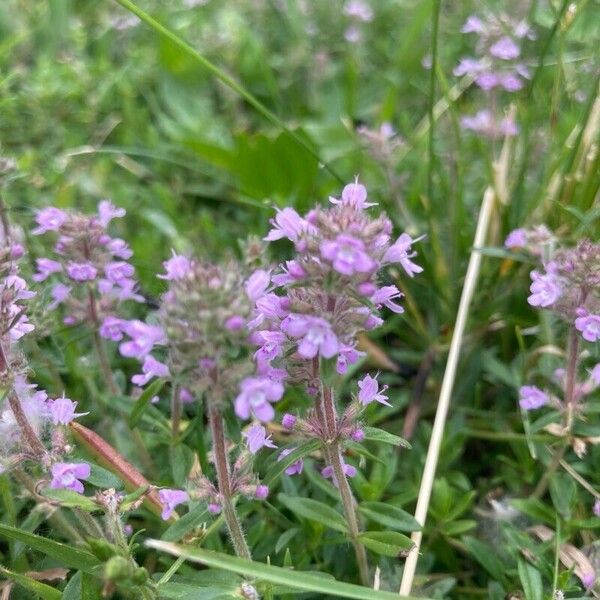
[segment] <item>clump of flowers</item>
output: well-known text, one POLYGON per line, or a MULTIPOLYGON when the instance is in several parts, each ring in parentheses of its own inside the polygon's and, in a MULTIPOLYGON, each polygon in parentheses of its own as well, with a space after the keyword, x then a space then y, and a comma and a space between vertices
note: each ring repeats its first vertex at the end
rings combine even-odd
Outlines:
POLYGON ((473 116, 464 116, 461 121, 462 127, 487 137, 512 136, 518 134, 518 128, 512 117, 498 115, 496 109, 499 103, 499 93, 513 93, 522 89, 530 75, 529 69, 521 60, 521 44, 524 39, 534 39, 533 31, 524 20, 518 21, 506 15, 497 15, 488 13, 481 18, 475 15, 469 16, 461 30, 463 34, 475 34, 477 38, 475 49, 475 56, 463 57, 453 71, 455 76, 470 76, 477 86, 487 94, 489 107, 481 110, 473 116))

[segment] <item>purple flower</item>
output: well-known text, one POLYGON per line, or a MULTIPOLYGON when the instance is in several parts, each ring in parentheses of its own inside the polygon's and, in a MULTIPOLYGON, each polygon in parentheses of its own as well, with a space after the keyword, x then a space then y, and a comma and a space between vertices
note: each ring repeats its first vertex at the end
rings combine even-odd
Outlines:
POLYGON ((548 395, 536 386, 522 386, 519 390, 519 405, 524 410, 532 410, 537 409, 547 404, 549 401, 548 395))
POLYGON ((190 499, 188 495, 184 490, 170 489, 161 489, 158 493, 160 502, 163 506, 163 510, 160 517, 164 520, 168 520, 171 516, 176 506, 186 502, 190 499))
POLYGON ((461 59, 458 65, 454 68, 453 73, 455 76, 460 77, 466 75, 474 76, 480 73, 484 69, 484 65, 481 59, 476 59, 467 57, 461 59))
POLYGON ((321 256, 332 263, 333 268, 338 272, 344 275, 350 276, 356 273, 368 273, 374 271, 377 267, 377 263, 367 254, 363 241, 346 234, 339 234, 334 241, 328 240, 322 242, 320 248, 321 256))
POLYGON ((403 233, 393 245, 388 248, 383 258, 383 262, 388 263, 400 263, 407 274, 411 277, 423 271, 423 268, 417 265, 410 260, 412 257, 416 256, 416 252, 411 252, 411 248, 412 244, 422 239, 422 236, 413 240, 407 233, 403 233))
POLYGON ((216 515, 216 514, 220 514, 222 509, 220 504, 219 504, 215 502, 212 502, 207 504, 207 509, 209 513, 216 515))
POLYGON ((517 58, 520 53, 519 47, 517 45, 509 36, 504 36, 495 43, 489 49, 491 55, 502 60, 511 60, 517 58))
POLYGON ((269 493, 269 489, 268 486, 264 485, 257 485, 255 493, 255 497, 260 500, 263 500, 267 498, 269 493))
POLYGON ((600 499, 596 499, 596 500, 594 503, 592 511, 595 516, 600 517, 600 499))
POLYGON ((541 275, 538 271, 534 270, 530 274, 532 281, 530 288, 531 294, 527 300, 530 305, 536 307, 547 307, 552 305, 560 298, 562 291, 560 280, 556 274, 551 270, 541 275))
POLYGON ((514 92, 519 91, 523 86, 523 82, 516 74, 508 73, 501 76, 499 80, 500 84, 506 91, 510 92, 514 92))
POLYGON ((125 209, 114 206, 110 200, 101 200, 98 205, 98 221, 103 228, 107 227, 110 222, 113 218, 119 218, 124 217, 126 213, 125 209))
POLYGON ((113 341, 120 341, 123 337, 123 333, 122 328, 126 321, 117 317, 111 315, 107 315, 102 322, 99 329, 99 333, 103 338, 112 340, 113 341))
POLYGON ((140 360, 146 357, 152 350, 156 344, 163 344, 165 340, 165 335, 163 330, 160 326, 149 325, 139 320, 123 321, 121 328, 124 333, 131 338, 129 341, 121 343, 119 347, 120 353, 126 357, 133 357, 140 360))
POLYGON ((478 86, 485 91, 491 90, 500 84, 500 79, 498 75, 492 72, 482 72, 476 76, 475 81, 478 86))
POLYGON ((314 227, 304 219, 292 208, 287 207, 283 209, 276 208, 277 213, 275 218, 270 220, 273 227, 264 239, 266 241, 275 241, 283 238, 287 238, 296 243, 303 232, 314 232, 314 227))
MULTIPOLYGON (((304 464, 303 459, 299 459, 287 467, 284 472, 288 475, 302 474, 304 464)), ((283 450, 279 455, 277 460, 280 461, 283 459, 295 450, 295 448, 288 448, 283 450)))
POLYGON ((244 379, 240 385, 240 392, 235 400, 234 406, 235 414, 240 418, 245 420, 249 418, 251 414, 261 421, 266 422, 271 421, 274 416, 274 410, 270 403, 279 401, 283 395, 284 388, 281 382, 274 381, 265 377, 250 377, 244 379))
POLYGON ((511 249, 518 248, 522 248, 526 247, 528 241, 527 238, 527 231, 521 227, 510 232, 505 241, 504 244, 505 247, 511 249))
POLYGON ((172 249, 172 258, 162 263, 166 271, 165 275, 158 275, 158 278, 166 280, 180 280, 186 277, 186 275, 190 272, 192 265, 191 260, 182 255, 177 255, 172 249))
POLYGON ((80 480, 89 478, 91 471, 90 465, 85 463, 54 463, 51 468, 52 479, 49 486, 53 489, 68 489, 76 492, 82 494, 84 490, 84 487, 80 480))
POLYGON ((600 341, 600 315, 592 314, 588 312, 585 308, 579 307, 576 312, 577 316, 575 320, 575 328, 582 333, 582 337, 587 341, 592 342, 600 341))
POLYGON ((106 245, 107 250, 115 257, 124 260, 130 259, 133 254, 127 243, 123 240, 119 238, 114 238, 109 241, 106 245))
POLYGON ((593 368, 590 373, 591 378, 596 384, 600 385, 600 362, 593 367, 593 368))
POLYGON ((579 577, 584 587, 587 589, 591 588, 593 586, 596 579, 596 575, 594 571, 587 571, 580 574, 579 577))
POLYGON ((345 40, 353 44, 360 42, 362 38, 362 33, 360 28, 355 25, 351 25, 345 30, 344 35, 345 40))
POLYGON ((134 274, 134 267, 130 264, 124 261, 110 262, 104 268, 104 272, 107 280, 120 286, 124 281, 130 279, 134 274))
POLYGON ((290 336, 294 338, 302 338, 298 346, 298 352, 301 357, 307 359, 311 359, 319 354, 325 358, 331 358, 337 354, 339 350, 339 342, 329 322, 323 318, 297 314, 291 314, 281 322, 281 329, 290 336))
POLYGON ((345 344, 340 346, 339 354, 338 354, 336 366, 336 370, 338 374, 342 375, 346 373, 349 365, 354 364, 363 356, 366 354, 357 350, 352 346, 346 345, 345 344))
POLYGON ((296 282, 306 277, 307 274, 305 270, 297 261, 292 260, 290 261, 286 261, 286 265, 281 267, 283 273, 277 274, 272 277, 273 284, 277 286, 281 286, 296 282))
POLYGON ((38 227, 31 231, 35 235, 39 235, 47 232, 48 231, 56 231, 62 226, 67 219, 67 214, 63 211, 54 207, 48 207, 37 211, 35 220, 38 225, 38 227))
POLYGON ((378 308, 383 305, 399 315, 404 312, 403 307, 392 301, 395 299, 400 299, 403 295, 394 284, 389 286, 384 286, 376 291, 371 298, 371 300, 378 308))
POLYGON ((255 301, 257 300, 265 294, 270 284, 270 273, 262 269, 258 269, 252 273, 252 274, 245 283, 244 287, 245 287, 246 294, 250 300, 255 301))
MULTIPOLYGON (((337 487, 337 481, 335 476, 333 467, 330 464, 321 470, 321 475, 326 478, 331 478, 335 486, 337 487)), ((356 476, 357 472, 356 468, 354 466, 344 463, 342 465, 342 469, 344 473, 347 477, 352 477, 356 476)))
POLYGON ((272 442, 270 434, 267 436, 265 427, 259 424, 254 424, 246 431, 242 432, 242 436, 245 438, 249 450, 252 454, 256 454, 262 447, 274 448, 278 447, 272 442))
POLYGON ((227 319, 224 324, 225 328, 230 331, 238 331, 242 329, 245 324, 245 320, 242 316, 238 315, 233 315, 227 319))
POLYGON ((361 210, 378 204, 376 203, 370 203, 366 202, 367 196, 367 191, 365 187, 357 181, 347 185, 343 188, 341 200, 331 197, 329 199, 332 204, 343 204, 351 206, 356 209, 361 210))
POLYGON ((470 15, 466 21, 461 29, 461 33, 481 33, 485 30, 484 24, 479 17, 474 15, 470 15))
POLYGON ((46 258, 37 258, 36 261, 37 272, 32 277, 33 280, 37 282, 41 282, 48 278, 52 274, 62 271, 62 266, 59 262, 46 258))
POLYGON ((137 374, 131 377, 131 382, 138 386, 144 386, 154 377, 168 377, 170 373, 167 365, 155 359, 152 355, 148 354, 145 358, 142 367, 142 374, 137 374))
POLYGON ((94 280, 97 274, 97 270, 91 263, 87 262, 82 263, 70 262, 67 266, 67 274, 72 280, 79 281, 89 281, 94 280))
POLYGON ((82 416, 89 414, 88 412, 84 413, 76 413, 75 410, 77 406, 77 402, 75 402, 63 396, 63 397, 52 400, 49 404, 49 410, 52 421, 54 425, 67 425, 76 418, 82 416))
POLYGON ((380 392, 378 380, 368 374, 363 379, 358 381, 359 392, 358 397, 359 401, 364 405, 367 405, 374 401, 376 401, 387 406, 392 406, 388 401, 388 396, 384 394, 388 386, 384 385, 380 392))
POLYGON ((287 413, 283 415, 281 423, 284 428, 290 430, 294 428, 296 424, 297 420, 296 416, 295 416, 291 414, 287 413))
POLYGON ((356 428, 351 434, 351 439, 356 442, 360 443, 364 440, 365 436, 364 430, 360 428, 356 428))
POLYGON ((370 5, 362 0, 349 0, 345 5, 343 11, 345 15, 363 22, 370 22, 373 18, 373 11, 370 5))
POLYGON ((59 304, 65 302, 70 295, 72 288, 62 283, 58 283, 53 285, 50 291, 50 294, 52 298, 52 302, 48 306, 48 310, 53 310, 57 308, 59 304))
POLYGON ((259 366, 263 366, 268 364, 275 358, 281 355, 283 351, 282 345, 286 340, 285 336, 282 332, 265 330, 263 331, 256 332, 256 336, 262 345, 257 351, 254 356, 259 366))

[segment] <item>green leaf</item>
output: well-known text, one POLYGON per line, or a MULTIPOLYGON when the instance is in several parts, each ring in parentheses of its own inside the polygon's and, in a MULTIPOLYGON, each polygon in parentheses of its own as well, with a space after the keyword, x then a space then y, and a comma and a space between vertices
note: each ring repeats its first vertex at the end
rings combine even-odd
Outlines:
POLYGON ((414 547, 414 544, 410 538, 398 532, 384 531, 376 532, 368 531, 359 534, 358 539, 364 546, 376 553, 381 555, 394 557, 403 555, 414 547))
POLYGON ((128 423, 130 428, 134 428, 149 405, 152 398, 160 392, 167 380, 163 378, 154 381, 147 387, 137 399, 129 416, 128 423))
POLYGON ((26 589, 33 592, 43 600, 61 600, 61 592, 58 590, 46 584, 31 578, 24 574, 17 573, 10 571, 0 565, 0 574, 26 589))
POLYGON ((410 443, 406 440, 398 436, 381 429, 372 427, 366 427, 362 429, 364 430, 366 440, 376 441, 406 448, 411 449, 410 443))
MULTIPOLYGON (((290 587, 308 592, 314 592, 319 594, 323 597, 328 595, 358 600, 418 600, 412 596, 401 596, 394 592, 377 591, 369 588, 342 582, 308 573, 295 571, 276 566, 268 565, 191 546, 181 545, 155 540, 147 540, 146 545, 151 548, 203 564, 210 567, 218 568, 261 580, 290 587)), ((433 599, 421 597, 419 600, 431 600, 433 599)))
POLYGON ((291 528, 284 532, 278 539, 275 546, 275 553, 279 553, 283 548, 287 548, 289 543, 293 537, 297 535, 300 530, 297 528, 291 528))
POLYGON ((159 591, 159 598, 167 600, 239 600, 240 596, 237 590, 239 586, 221 587, 210 586, 204 587, 194 583, 173 582, 169 582, 160 586, 159 591))
POLYGON ((380 502, 364 502, 359 505, 358 510, 369 519, 389 528, 404 531, 411 532, 420 530, 421 528, 414 516, 400 508, 395 506, 380 502))
POLYGON ((123 482, 116 476, 108 470, 92 463, 88 460, 91 470, 90 475, 85 481, 95 486, 103 489, 114 488, 118 490, 123 489, 123 482))
POLYGON ((316 521, 330 528, 344 533, 348 532, 346 522, 339 512, 324 503, 308 498, 288 496, 284 494, 279 494, 278 499, 288 508, 297 515, 312 521, 316 521))
POLYGON ((525 595, 526 600, 543 600, 543 587, 541 574, 537 569, 527 562, 523 560, 519 560, 518 567, 519 576, 525 595))
POLYGON ((452 521, 448 523, 444 524, 442 529, 443 533, 449 536, 456 536, 461 535, 475 528, 477 524, 477 522, 473 520, 466 519, 464 520, 460 520, 452 521))
POLYGON ((70 579, 62 593, 61 600, 102 600, 102 598, 97 580, 86 573, 79 571, 70 579))
POLYGON ((178 541, 179 540, 188 533, 198 527, 209 519, 209 514, 204 504, 200 504, 184 515, 170 526, 166 530, 161 537, 162 540, 170 542, 178 541))
POLYGON ((15 540, 22 542, 31 548, 38 551, 59 561, 64 565, 68 567, 88 572, 93 572, 94 568, 100 564, 100 561, 90 553, 70 545, 65 544, 11 527, 6 525, 0 524, 0 537, 15 540))
POLYGON ((544 503, 537 499, 514 499, 509 503, 519 511, 533 518, 533 519, 542 521, 550 525, 555 525, 556 520, 554 511, 544 504, 544 503))
POLYGON ((61 506, 71 508, 76 507, 88 512, 98 511, 99 507, 94 500, 90 497, 85 496, 74 491, 65 489, 56 489, 46 488, 42 490, 41 495, 53 501, 60 503, 61 506))
POLYGON ((311 440, 297 446, 292 452, 282 459, 277 461, 266 473, 263 479, 263 483, 268 486, 288 468, 292 464, 298 460, 308 455, 319 447, 321 443, 319 440, 311 440))
POLYGON ((506 568, 499 558, 497 552, 487 544, 469 536, 464 536, 463 541, 469 551, 476 561, 480 563, 493 578, 502 583, 505 583, 505 574, 506 568))
POLYGON ((571 507, 575 498, 576 490, 575 483, 570 476, 565 473, 558 473, 554 474, 550 481, 549 488, 551 498, 555 508, 562 517, 566 520, 571 519, 571 507))

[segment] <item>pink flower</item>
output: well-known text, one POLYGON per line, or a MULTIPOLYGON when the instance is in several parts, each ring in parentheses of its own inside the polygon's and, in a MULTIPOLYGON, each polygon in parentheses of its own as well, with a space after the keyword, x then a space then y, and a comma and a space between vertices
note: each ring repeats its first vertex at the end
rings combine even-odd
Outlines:
POLYGON ((510 232, 505 241, 504 244, 505 247, 510 249, 517 248, 522 248, 526 247, 528 241, 527 238, 527 231, 521 227, 510 232))
POLYGON ((186 277, 186 275, 190 272, 192 265, 191 260, 182 255, 177 255, 172 249, 172 258, 162 263, 166 271, 165 275, 157 275, 158 278, 166 280, 180 280, 186 277))
MULTIPOLYGON (((287 467, 284 472, 288 475, 302 474, 304 464, 302 459, 299 459, 287 467)), ((277 460, 280 461, 290 454, 296 448, 289 448, 281 451, 279 455, 277 460)))
POLYGON ((287 413, 283 415, 281 423, 284 428, 290 430, 294 428, 296 424, 297 420, 296 416, 295 416, 291 414, 287 413))
POLYGON ((351 206, 359 210, 377 205, 377 203, 370 203, 366 202, 367 196, 367 191, 365 187, 357 181, 347 185, 343 188, 341 200, 331 197, 329 199, 332 204, 343 204, 351 206))
POLYGON ((165 335, 163 329, 158 326, 150 325, 138 320, 124 321, 121 328, 125 334, 131 338, 129 341, 121 343, 119 347, 120 353, 126 357, 133 357, 140 360, 146 357, 152 350, 154 346, 165 342, 165 335))
POLYGON ((481 59, 476 59, 467 57, 461 59, 458 65, 454 68, 453 73, 456 77, 461 77, 465 75, 475 76, 483 70, 484 65, 481 59))
POLYGON ((349 365, 355 364, 365 353, 357 350, 352 346, 343 344, 340 348, 337 359, 336 368, 337 373, 342 375, 346 373, 349 365))
POLYGON ((478 86, 483 90, 488 91, 499 85, 500 81, 499 77, 496 73, 490 72, 482 72, 476 76, 475 81, 478 86))
POLYGON ((77 406, 77 403, 63 396, 62 398, 58 398, 49 402, 49 410, 52 421, 54 425, 67 425, 76 418, 82 416, 89 414, 88 412, 82 413, 76 413, 75 410, 77 406))
POLYGON ((131 377, 131 382, 138 386, 144 386, 154 377, 167 377, 170 375, 169 370, 167 365, 157 360, 150 354, 145 357, 142 367, 142 374, 137 374, 131 377))
POLYGON ((590 314, 585 308, 581 307, 576 310, 577 317, 574 322, 576 329, 582 333, 582 337, 587 341, 592 342, 600 341, 600 315, 590 314))
POLYGON ((482 33, 484 30, 484 24, 479 17, 474 15, 470 15, 466 21, 461 29, 461 33, 482 33))
POLYGON ((323 258, 332 263, 333 268, 338 272, 344 275, 350 276, 356 273, 368 273, 374 271, 377 267, 377 263, 367 254, 363 241, 346 234, 339 234, 335 240, 327 240, 321 243, 320 251, 323 258))
POLYGON ((592 511, 595 516, 600 517, 600 499, 596 499, 596 500, 594 503, 592 511))
POLYGON ((323 318, 297 314, 291 314, 281 322, 281 328, 285 333, 294 338, 302 338, 298 346, 298 352, 300 356, 306 359, 311 359, 319 354, 325 358, 331 358, 337 354, 339 350, 339 342, 329 322, 323 318))
POLYGON ((106 245, 107 250, 115 257, 124 260, 130 259, 133 254, 127 243, 123 240, 119 238, 114 238, 109 241, 106 245))
POLYGON ((517 58, 520 53, 519 47, 517 45, 510 37, 504 36, 491 46, 489 50, 491 55, 502 60, 511 60, 517 58))
POLYGON ((83 484, 78 480, 90 478, 91 470, 90 465, 85 463, 54 463, 51 468, 52 479, 49 486, 53 489, 68 489, 76 492, 82 494, 84 490, 83 484))
POLYGON ((369 4, 363 0, 350 0, 344 5, 343 13, 350 17, 365 22, 369 22, 373 20, 373 10, 369 4))
POLYGON ((41 282, 48 278, 52 274, 62 271, 62 266, 59 262, 46 258, 37 258, 36 261, 36 265, 38 272, 33 275, 32 279, 37 282, 41 282))
POLYGON ((267 498, 269 493, 269 489, 268 486, 264 485, 257 485, 255 493, 255 497, 260 500, 263 500, 267 498))
POLYGON ((122 328, 126 321, 117 317, 108 314, 103 320, 98 331, 102 337, 114 341, 120 341, 123 337, 123 333, 122 328))
POLYGON ((53 310, 57 308, 59 304, 65 302, 69 296, 72 288, 62 283, 58 283, 53 285, 51 289, 50 294, 53 300, 48 306, 48 310, 53 310))
POLYGON ((548 403, 549 401, 548 395, 536 386, 522 386, 519 390, 519 405, 524 410, 532 410, 540 408, 548 403))
POLYGON ((410 259, 416 256, 416 252, 411 252, 411 248, 412 244, 421 240, 424 237, 422 236, 413 240, 407 233, 403 233, 392 246, 389 247, 383 258, 383 263, 400 263, 407 274, 411 277, 423 271, 422 267, 415 264, 410 259))
POLYGON ((529 305, 536 307, 547 307, 553 305, 560 297, 562 293, 562 288, 558 276, 551 271, 541 274, 535 270, 530 273, 532 281, 530 287, 531 295, 527 298, 529 305))
POLYGON ((72 280, 79 281, 89 281, 94 280, 97 274, 97 270, 91 263, 87 262, 82 263, 70 262, 67 266, 67 274, 72 280))
POLYGON ((130 264, 124 261, 117 261, 106 264, 104 268, 105 275, 107 280, 117 285, 121 286, 122 283, 130 278, 134 275, 134 267, 130 264))
POLYGON ((277 213, 274 219, 269 220, 273 227, 264 239, 266 241, 275 241, 283 238, 287 238, 296 243, 303 232, 315 232, 314 227, 304 219, 292 208, 287 207, 283 209, 276 208, 277 213))
POLYGON ((38 227, 31 231, 35 235, 39 235, 47 232, 48 231, 56 231, 62 226, 67 219, 67 214, 63 211, 54 207, 48 207, 37 211, 35 219, 38 227))
POLYGON ((207 504, 207 509, 209 513, 216 515, 216 514, 220 514, 222 509, 220 504, 219 504, 215 502, 212 502, 207 504))
POLYGON ((307 274, 303 266, 296 261, 292 260, 290 261, 286 261, 285 267, 281 266, 283 273, 276 274, 272 277, 272 281, 275 286, 282 286, 299 281, 306 277, 307 274))
POLYGON ((600 385, 600 362, 593 367, 593 368, 590 373, 591 378, 596 384, 600 385))
POLYGON ((283 395, 284 388, 281 382, 274 381, 265 377, 250 377, 244 379, 240 385, 240 392, 235 400, 234 406, 235 414, 240 418, 246 420, 253 414, 259 420, 265 422, 271 421, 275 414, 271 403, 279 401, 283 395))
POLYGON ((388 401, 388 396, 384 394, 388 386, 384 385, 380 392, 379 388, 379 384, 376 378, 372 378, 368 373, 364 378, 358 381, 359 392, 358 397, 359 401, 364 405, 367 405, 374 401, 376 401, 387 406, 392 406, 388 401))
POLYGON ((170 489, 162 489, 158 491, 159 499, 163 506, 163 510, 160 517, 164 520, 168 520, 174 512, 175 507, 190 500, 188 495, 184 490, 170 489))
POLYGON ((233 315, 226 320, 224 324, 225 328, 230 331, 238 331, 243 328, 245 324, 245 320, 242 316, 238 315, 233 315))
POLYGON ((110 222, 113 218, 119 218, 124 217, 126 213, 125 209, 114 206, 110 200, 101 200, 98 205, 98 221, 103 228, 107 227, 110 222))
POLYGON ((400 299, 403 295, 394 284, 389 286, 384 286, 376 291, 371 298, 371 301, 378 307, 385 306, 394 312, 400 314, 404 312, 404 308, 392 300, 396 299, 400 299))
POLYGON ((278 447, 272 442, 270 435, 267 435, 265 427, 259 424, 254 424, 246 431, 242 432, 242 437, 245 438, 249 450, 252 454, 256 454, 262 447, 274 448, 278 447))
POLYGON ((245 283, 245 288, 246 294, 250 300, 255 301, 262 297, 266 292, 270 284, 270 273, 262 269, 258 269, 252 273, 252 274, 245 283))

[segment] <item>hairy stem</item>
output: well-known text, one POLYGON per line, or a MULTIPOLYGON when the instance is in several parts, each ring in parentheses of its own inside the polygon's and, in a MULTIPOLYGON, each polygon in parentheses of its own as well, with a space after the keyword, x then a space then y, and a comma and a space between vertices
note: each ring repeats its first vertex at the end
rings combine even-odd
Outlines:
POLYGON ((323 385, 320 399, 325 417, 325 426, 328 438, 328 447, 326 451, 326 455, 333 469, 334 476, 338 487, 350 535, 354 548, 361 580, 364 586, 370 586, 369 574, 366 551, 364 547, 358 540, 360 531, 358 518, 356 512, 356 502, 343 469, 343 462, 340 445, 337 434, 337 415, 332 387, 323 385))
POLYGON ((223 515, 236 553, 239 557, 251 559, 251 555, 240 523, 232 501, 232 491, 230 471, 227 455, 223 418, 221 412, 216 408, 210 407, 208 415, 213 441, 213 451, 219 491, 222 498, 223 515))
POLYGON ((179 385, 175 384, 172 389, 171 404, 171 427, 172 439, 174 443, 178 439, 179 435, 180 426, 182 410, 182 404, 179 385))

